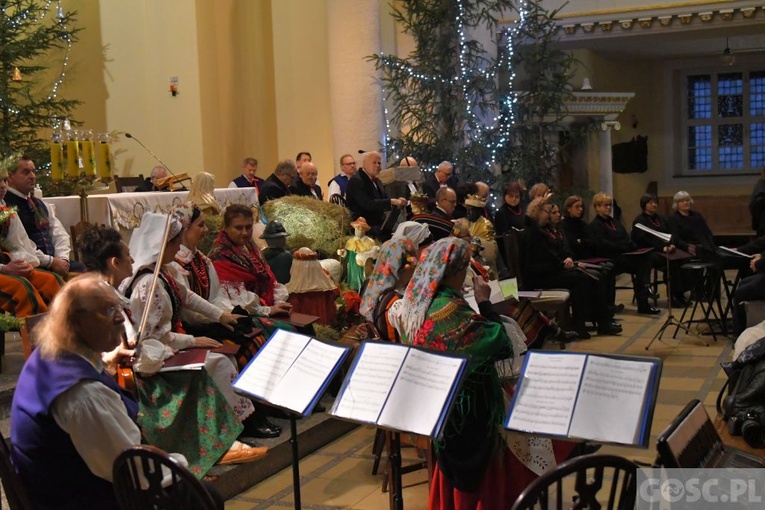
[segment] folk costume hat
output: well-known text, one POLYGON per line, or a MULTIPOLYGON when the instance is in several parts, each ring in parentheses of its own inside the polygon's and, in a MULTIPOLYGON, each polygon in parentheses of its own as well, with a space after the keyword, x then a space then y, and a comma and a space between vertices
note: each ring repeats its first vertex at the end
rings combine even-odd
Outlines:
POLYGON ((270 220, 266 226, 263 232, 259 237, 261 239, 270 239, 290 236, 291 234, 287 232, 285 228, 281 222, 277 220, 270 220))
POLYGON ((350 226, 354 228, 355 229, 359 229, 365 232, 367 232, 371 229, 364 217, 359 217, 354 221, 350 223, 350 226))
POLYGON ((467 206, 480 208, 484 208, 487 202, 486 198, 478 195, 473 195, 471 194, 466 197, 464 204, 467 206))

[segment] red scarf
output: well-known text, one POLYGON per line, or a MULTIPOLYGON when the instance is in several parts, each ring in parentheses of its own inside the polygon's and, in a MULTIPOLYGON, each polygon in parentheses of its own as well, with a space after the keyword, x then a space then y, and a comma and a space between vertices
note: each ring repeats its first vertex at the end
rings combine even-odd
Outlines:
POLYGON ((257 294, 266 306, 274 306, 274 289, 276 280, 270 268, 257 247, 250 239, 244 247, 239 247, 232 242, 225 232, 221 230, 216 238, 209 256, 212 261, 221 282, 226 283, 244 284, 246 289, 257 294), (247 248, 248 252, 242 248, 247 248))

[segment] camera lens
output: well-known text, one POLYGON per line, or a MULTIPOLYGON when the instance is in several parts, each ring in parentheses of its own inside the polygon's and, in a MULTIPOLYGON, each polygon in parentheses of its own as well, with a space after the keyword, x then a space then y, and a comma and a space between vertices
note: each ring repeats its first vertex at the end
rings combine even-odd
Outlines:
POLYGON ((748 445, 754 448, 761 448, 765 442, 765 430, 759 422, 759 421, 752 419, 745 419, 742 425, 741 430, 742 437, 748 445))

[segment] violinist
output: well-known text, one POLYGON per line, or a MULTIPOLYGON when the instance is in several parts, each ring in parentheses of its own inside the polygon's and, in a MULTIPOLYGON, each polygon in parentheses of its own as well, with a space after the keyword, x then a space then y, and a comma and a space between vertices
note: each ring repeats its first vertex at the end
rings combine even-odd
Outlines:
POLYGON ((144 183, 139 186, 134 190, 137 192, 164 191, 185 191, 187 187, 183 186, 177 189, 174 189, 173 185, 181 179, 176 180, 171 178, 173 177, 164 166, 157 166, 152 169, 150 177, 145 179, 144 183))

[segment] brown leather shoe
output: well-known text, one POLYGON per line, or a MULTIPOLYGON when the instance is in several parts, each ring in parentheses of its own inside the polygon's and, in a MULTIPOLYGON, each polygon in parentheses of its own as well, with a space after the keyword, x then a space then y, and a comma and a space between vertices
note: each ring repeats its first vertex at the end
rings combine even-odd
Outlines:
POLYGON ((268 451, 268 447, 252 447, 238 441, 236 441, 222 457, 218 460, 218 464, 236 464, 245 463, 265 456, 268 451))

